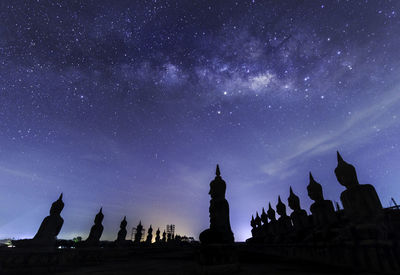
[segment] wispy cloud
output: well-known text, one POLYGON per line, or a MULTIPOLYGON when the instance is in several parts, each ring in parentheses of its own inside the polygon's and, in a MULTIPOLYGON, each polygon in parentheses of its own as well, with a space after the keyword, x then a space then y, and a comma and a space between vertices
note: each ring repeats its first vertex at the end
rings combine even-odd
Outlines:
POLYGON ((293 146, 292 150, 283 155, 278 159, 273 162, 263 166, 262 170, 269 175, 274 176, 279 176, 281 179, 289 176, 295 172, 294 166, 300 158, 308 158, 320 155, 326 152, 334 150, 355 143, 360 144, 373 137, 373 134, 388 128, 394 124, 398 123, 397 117, 388 117, 388 113, 396 108, 400 102, 400 87, 397 86, 385 94, 380 101, 372 105, 369 105, 350 115, 348 119, 340 121, 332 131, 325 131, 310 138, 301 136, 292 139, 293 146))

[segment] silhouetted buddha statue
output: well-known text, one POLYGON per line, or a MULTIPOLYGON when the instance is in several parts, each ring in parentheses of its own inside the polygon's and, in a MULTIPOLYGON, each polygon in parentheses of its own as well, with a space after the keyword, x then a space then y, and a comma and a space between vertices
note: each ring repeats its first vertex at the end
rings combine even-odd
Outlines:
POLYGON ((258 210, 256 213, 255 223, 257 228, 259 228, 261 225, 261 218, 259 217, 258 210))
POLYGON ((157 243, 160 242, 160 229, 158 228, 156 232, 155 242, 157 243))
POLYGON ((56 241, 56 237, 59 233, 62 227, 64 221, 60 214, 63 209, 64 205, 62 199, 63 195, 62 192, 58 199, 52 205, 50 211, 50 215, 44 218, 36 234, 33 239, 32 243, 40 245, 54 245, 56 241))
POLYGON ((373 186, 369 184, 359 184, 354 166, 344 161, 338 151, 337 154, 337 158, 338 164, 335 170, 335 174, 337 179, 340 184, 346 187, 346 190, 342 192, 340 197, 346 217, 352 222, 357 223, 362 223, 366 222, 368 223, 376 221, 382 217, 383 212, 380 200, 373 186))
POLYGON ((261 220, 263 224, 264 225, 268 224, 268 216, 265 211, 264 208, 264 206, 262 209, 261 220))
POLYGON ((149 243, 149 245, 152 241, 153 236, 152 234, 153 230, 151 224, 148 230, 148 234, 146 239, 146 243, 149 243))
POLYGON ((308 217, 307 212, 300 207, 300 201, 298 196, 294 194, 294 193, 291 187, 290 188, 290 195, 288 198, 288 202, 289 206, 293 211, 290 216, 291 219, 293 224, 293 229, 296 231, 300 231, 305 229, 309 226, 308 221, 308 217))
POLYGON ((142 233, 143 227, 141 223, 141 221, 140 221, 136 229, 135 237, 134 239, 134 243, 140 243, 142 237, 142 233))
POLYGON ((162 236, 162 242, 167 242, 166 233, 164 229, 162 236))
POLYGON ((210 189, 209 193, 211 196, 209 211, 210 215, 210 228, 204 231, 200 235, 200 241, 205 244, 210 243, 230 243, 234 242, 234 237, 230 226, 229 213, 229 205, 225 197, 226 185, 225 181, 221 178, 219 166, 217 164, 216 171, 216 176, 214 180, 210 184, 210 189))
POLYGON ((269 203, 269 207, 267 211, 267 215, 270 221, 268 224, 267 235, 265 239, 266 242, 270 242, 274 241, 278 233, 278 223, 276 219, 275 210, 271 207, 271 203, 269 203))
POLYGON ((126 226, 127 226, 126 215, 122 221, 121 221, 120 225, 120 229, 118 233, 117 242, 125 242, 127 233, 126 226))
POLYGON ((277 212, 280 216, 278 220, 279 235, 282 237, 279 239, 283 240, 283 238, 286 238, 288 233, 291 231, 292 227, 291 220, 289 216, 287 216, 286 211, 286 207, 284 203, 281 200, 280 196, 278 196, 278 203, 276 206, 276 207, 277 212))
POLYGON ((261 226, 261 218, 259 216, 258 212, 256 212, 256 218, 254 220, 255 227, 254 230, 254 234, 255 238, 259 238, 262 237, 263 234, 261 226))
POLYGON ((268 235, 268 216, 265 211, 263 206, 262 210, 261 219, 262 223, 263 223, 261 227, 262 235, 265 236, 266 236, 267 233, 268 235))
POLYGON ((253 214, 252 217, 250 224, 252 228, 251 233, 252 233, 252 237, 255 237, 257 233, 256 230, 256 225, 253 214))
POLYGON ((94 224, 91 228, 90 233, 87 239, 86 240, 86 244, 89 245, 98 245, 103 231, 103 227, 101 223, 102 223, 104 216, 102 212, 102 208, 100 208, 100 210, 98 214, 96 215, 94 220, 94 224))
POLYGON ((324 199, 322 187, 319 183, 315 181, 310 171, 309 175, 310 181, 307 187, 308 195, 314 202, 310 207, 310 212, 311 210, 313 220, 313 224, 316 228, 329 227, 337 222, 337 218, 334 209, 332 201, 324 199))

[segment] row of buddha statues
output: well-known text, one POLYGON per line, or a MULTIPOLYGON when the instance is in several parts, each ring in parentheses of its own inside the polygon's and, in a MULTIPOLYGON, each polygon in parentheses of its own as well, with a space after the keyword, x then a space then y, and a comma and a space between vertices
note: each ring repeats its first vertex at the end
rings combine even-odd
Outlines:
POLYGON ((263 207, 260 216, 257 211, 255 219, 253 214, 250 224, 252 228, 252 237, 246 242, 264 243, 328 242, 355 241, 376 239, 387 239, 390 234, 390 227, 385 221, 382 205, 375 189, 371 184, 359 184, 356 172, 355 167, 343 160, 342 156, 337 151, 337 166, 334 171, 338 182, 346 188, 339 196, 344 210, 340 210, 338 203, 335 211, 333 202, 324 198, 321 184, 317 183, 310 171, 309 178, 309 183, 307 187, 308 195, 313 202, 310 208, 311 216, 301 207, 299 198, 290 186, 290 194, 287 200, 289 207, 293 210, 289 217, 286 212, 286 206, 279 195, 276 210, 280 218, 276 219, 275 212, 270 203, 266 212, 263 207))
MULTIPOLYGON (((51 246, 55 246, 57 241, 57 237, 62 227, 64 221, 61 216, 61 212, 64 207, 64 202, 62 201, 63 195, 62 192, 58 199, 52 204, 49 216, 45 217, 33 239, 13 240, 13 245, 17 247, 51 246)), ((90 230, 89 236, 86 240, 79 243, 78 246, 85 246, 92 247, 99 246, 104 227, 103 227, 102 222, 104 218, 104 214, 102 212, 102 207, 95 216, 94 223, 90 230)), ((127 245, 133 242, 126 240, 127 232, 127 226, 126 215, 121 222, 116 241, 114 242, 118 245, 127 245)), ((168 242, 174 240, 179 241, 180 237, 179 235, 175 236, 172 234, 168 234, 164 231, 161 238, 161 232, 159 228, 156 230, 155 243, 162 242, 168 242)), ((136 229, 135 237, 133 243, 139 243, 142 241, 143 227, 140 221, 136 229)), ((151 244, 153 237, 153 230, 150 224, 145 242, 151 244)))
MULTIPOLYGON (((177 242, 181 242, 181 237, 180 235, 176 235, 173 233, 168 232, 168 233, 164 230, 161 237, 161 232, 159 228, 158 228, 156 232, 155 239, 155 243, 177 242)), ((117 238, 116 242, 121 242, 119 243, 125 242, 126 237, 126 220, 124 217, 124 219, 121 223, 121 229, 118 234, 118 238, 117 238), (125 230, 122 234, 120 236, 121 230, 125 230)), ((142 225, 141 220, 136 228, 136 232, 134 238, 134 243, 140 243, 143 237, 143 232, 144 230, 142 225)), ((147 235, 145 241, 145 243, 151 244, 152 243, 153 235, 153 230, 151 224, 148 230, 147 235)))

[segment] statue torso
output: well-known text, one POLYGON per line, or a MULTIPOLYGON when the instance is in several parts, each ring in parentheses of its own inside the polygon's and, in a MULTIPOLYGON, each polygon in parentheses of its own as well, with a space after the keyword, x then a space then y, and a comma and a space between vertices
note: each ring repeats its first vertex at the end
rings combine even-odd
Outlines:
POLYGON ((336 216, 334 210, 333 203, 329 200, 321 200, 323 201, 318 201, 313 203, 310 208, 310 210, 313 216, 313 221, 315 226, 328 226, 336 222, 336 216))
POLYGON ((345 214, 350 220, 352 222, 358 223, 359 222, 370 222, 375 220, 379 218, 382 214, 382 206, 374 187, 371 185, 368 184, 364 185, 356 185, 349 188, 342 192, 340 197, 343 205, 345 214))
POLYGON ((51 215, 45 218, 41 224, 41 225, 36 235, 35 235, 34 239, 41 240, 46 240, 50 241, 55 240, 60 231, 64 221, 60 215, 55 215, 51 216, 51 215))

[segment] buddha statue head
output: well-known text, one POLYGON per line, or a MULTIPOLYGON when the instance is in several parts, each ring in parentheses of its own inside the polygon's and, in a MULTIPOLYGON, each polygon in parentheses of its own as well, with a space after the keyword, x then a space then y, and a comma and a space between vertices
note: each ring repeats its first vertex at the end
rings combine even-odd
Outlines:
POLYGON ((360 184, 358 182, 356 171, 354 166, 344 161, 338 151, 337 152, 337 159, 338 163, 337 166, 334 171, 337 179, 339 183, 347 188, 360 184))
POLYGON ((290 196, 288 197, 288 201, 289 207, 293 210, 300 210, 300 201, 298 196, 294 194, 294 193, 291 186, 290 189, 290 196))
POLYGON ((121 222, 120 224, 120 228, 122 229, 126 228, 127 224, 126 217, 125 215, 124 218, 121 222))
POLYGON ((267 224, 268 222, 268 216, 265 212, 264 208, 262 208, 261 221, 264 223, 262 224, 267 224))
POLYGON ((272 221, 275 221, 276 220, 275 211, 271 206, 271 203, 269 203, 269 207, 267 211, 268 218, 272 221))
POLYGON ((216 175, 213 181, 210 182, 210 188, 209 195, 211 195, 211 198, 214 199, 225 199, 226 185, 225 181, 221 178, 220 173, 219 165, 217 165, 216 170, 216 175))
POLYGON ((277 213, 282 217, 282 216, 286 216, 287 215, 286 212, 286 207, 281 200, 280 196, 278 196, 278 204, 276 206, 277 213))
POLYGON ((97 224, 101 224, 101 223, 103 220, 104 216, 102 212, 102 208, 101 206, 99 213, 95 216, 94 223, 97 224))
POLYGON ((309 174, 310 181, 309 179, 309 184, 307 187, 308 195, 312 200, 316 201, 320 201, 324 200, 322 189, 322 186, 317 182, 314 179, 311 172, 309 174))
POLYGON ((50 210, 50 215, 60 215, 61 211, 63 210, 64 204, 62 200, 63 196, 63 194, 62 192, 58 199, 54 202, 53 203, 50 210))

